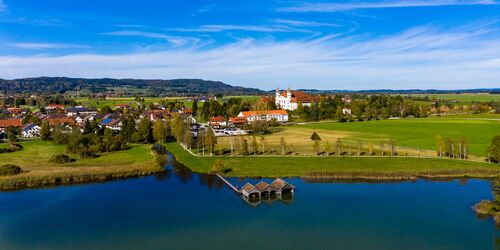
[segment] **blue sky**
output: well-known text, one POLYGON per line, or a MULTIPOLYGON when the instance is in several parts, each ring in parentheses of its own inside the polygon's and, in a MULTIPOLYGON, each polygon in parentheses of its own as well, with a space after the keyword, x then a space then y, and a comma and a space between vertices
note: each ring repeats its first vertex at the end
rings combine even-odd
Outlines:
POLYGON ((232 0, 168 1, 152 0, 131 1, 63 0, 0 0, 0 79, 43 76, 97 77, 164 79, 185 78, 199 78, 224 81, 231 84, 268 89, 279 87, 329 89, 434 88, 443 89, 500 87, 500 0, 421 0, 367 1, 261 0, 252 1, 232 0))

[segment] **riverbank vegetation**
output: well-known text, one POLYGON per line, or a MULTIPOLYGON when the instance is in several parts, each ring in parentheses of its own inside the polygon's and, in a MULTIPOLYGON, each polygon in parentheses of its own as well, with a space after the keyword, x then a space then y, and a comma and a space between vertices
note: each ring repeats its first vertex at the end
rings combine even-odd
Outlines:
POLYGON ((22 151, 4 154, 0 154, 0 162, 7 164, 13 164, 22 168, 22 172, 16 175, 0 177, 0 189, 13 189, 61 184, 81 183, 148 175, 162 171, 163 167, 155 163, 155 157, 151 150, 149 145, 137 144, 133 144, 129 145, 129 149, 120 151, 101 153, 98 157, 88 158, 80 158, 76 153, 67 153, 64 145, 55 144, 49 141, 35 140, 19 143, 24 147, 22 151), (62 164, 53 161, 52 156, 66 154, 71 158, 76 160, 62 164))
POLYGON ((216 160, 222 160, 228 176, 245 177, 290 177, 295 176, 311 178, 365 179, 402 179, 429 178, 452 178, 465 177, 492 178, 500 175, 500 168, 493 164, 474 162, 461 160, 420 158, 388 157, 326 157, 304 156, 286 157, 281 156, 249 157, 233 156, 235 157, 197 156, 192 154, 177 143, 167 143, 166 147, 175 157, 181 163, 197 172, 207 173, 211 171, 216 160))

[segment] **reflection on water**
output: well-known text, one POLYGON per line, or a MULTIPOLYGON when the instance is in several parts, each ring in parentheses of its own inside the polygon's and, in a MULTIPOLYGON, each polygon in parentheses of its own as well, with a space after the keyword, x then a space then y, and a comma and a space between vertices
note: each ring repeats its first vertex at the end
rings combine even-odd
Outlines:
MULTIPOLYGON (((0 249, 169 249, 258 249, 491 249, 498 246, 498 234, 491 220, 481 220, 477 218, 471 208, 480 199, 491 199, 491 183, 483 180, 436 182, 420 180, 409 182, 387 183, 357 183, 314 181, 292 178, 286 180, 297 188, 296 196, 284 194, 280 197, 274 195, 266 196, 258 201, 252 200, 245 201, 214 176, 195 173, 171 160, 166 172, 153 176, 102 183, 0 193, 0 249)), ((260 180, 248 178, 229 178, 231 182, 239 186, 247 182, 256 183, 260 180)))

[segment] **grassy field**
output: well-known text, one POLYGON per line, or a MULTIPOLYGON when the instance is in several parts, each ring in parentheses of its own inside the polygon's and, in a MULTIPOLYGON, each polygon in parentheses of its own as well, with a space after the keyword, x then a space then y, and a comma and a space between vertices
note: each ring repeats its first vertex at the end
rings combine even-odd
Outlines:
POLYGON ((445 100, 454 101, 462 103, 479 102, 500 101, 500 94, 492 94, 482 93, 474 94, 470 93, 467 93, 463 94, 422 94, 412 95, 422 97, 427 96, 432 100, 438 99, 445 100))
MULTIPOLYGON (((133 107, 137 107, 137 102, 136 102, 134 97, 123 97, 109 98, 109 97, 104 100, 98 99, 79 98, 75 98, 75 101, 85 106, 91 106, 95 107, 99 109, 107 105, 108 106, 112 108, 119 104, 125 104, 129 105, 133 107)), ((156 97, 146 97, 145 100, 145 104, 148 105, 151 103, 158 103, 164 98, 156 97)))
MULTIPOLYGON (((436 136, 455 138, 463 137, 470 143, 469 152, 470 159, 482 161, 487 154, 487 149, 493 136, 500 134, 500 120, 490 117, 470 118, 451 116, 434 118, 387 120, 342 123, 334 122, 307 123, 281 127, 279 132, 264 136, 264 148, 267 154, 281 154, 280 139, 285 138, 287 154, 291 153, 293 149, 297 155, 316 155, 310 138, 313 132, 317 132, 321 138, 319 152, 324 154, 327 141, 330 146, 329 154, 336 155, 336 139, 341 138, 342 144, 341 155, 358 155, 358 142, 360 145, 360 155, 368 155, 371 149, 372 155, 382 155, 381 141, 384 143, 383 149, 385 154, 389 154, 389 140, 394 141, 398 155, 421 156, 431 157, 436 155, 436 136)), ((231 140, 235 146, 240 144, 240 138, 219 137, 216 150, 224 149, 225 153, 229 155, 231 140)), ((258 150, 257 154, 262 154, 262 141, 257 137, 258 150)), ((250 148, 253 140, 252 136, 242 137, 247 140, 250 148)))
POLYGON ((397 145, 425 149, 435 150, 436 146, 436 136, 449 137, 455 138, 464 137, 470 143, 470 154, 480 156, 486 156, 488 147, 491 142, 492 137, 500 134, 500 120, 488 120, 447 117, 438 117, 436 118, 412 119, 388 120, 345 123, 324 123, 300 125, 289 128, 299 130, 304 129, 308 129, 312 131, 318 130, 318 133, 329 131, 340 134, 350 139, 355 140, 372 141, 370 142, 377 143, 381 140, 390 138, 394 139, 397 145))
POLYGON ((124 177, 144 175, 160 171, 162 168, 154 164, 154 158, 148 145, 134 145, 128 150, 103 154, 96 158, 86 159, 81 159, 73 154, 68 154, 77 161, 62 165, 49 162, 50 157, 55 154, 65 153, 64 145, 56 145, 51 142, 38 140, 34 141, 21 143, 24 147, 23 150, 11 153, 0 154, 0 163, 5 164, 13 164, 18 165, 23 169, 23 173, 14 176, 0 177, 0 189, 4 189, 15 186, 25 187, 49 184, 55 182, 71 183, 74 182, 88 182, 85 180, 101 180, 124 177))
POLYGON ((176 143, 167 143, 166 147, 176 158, 180 162, 195 171, 205 173, 210 171, 213 163, 216 159, 222 159, 229 170, 226 174, 230 176, 243 177, 249 176, 254 177, 289 177, 296 176, 316 178, 340 178, 353 179, 357 178, 378 179, 413 179, 419 177, 437 178, 442 177, 497 177, 500 173, 500 166, 491 164, 459 160, 418 158, 360 157, 284 157, 278 156, 256 157, 196 157, 186 151, 176 143))

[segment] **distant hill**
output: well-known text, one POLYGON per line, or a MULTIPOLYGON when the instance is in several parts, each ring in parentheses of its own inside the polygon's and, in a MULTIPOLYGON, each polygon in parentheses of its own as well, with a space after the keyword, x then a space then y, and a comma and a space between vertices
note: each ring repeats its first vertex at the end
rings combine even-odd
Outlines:
POLYGON ((210 81, 198 79, 151 80, 133 79, 113 79, 109 78, 97 79, 73 78, 61 77, 39 77, 37 78, 27 78, 11 80, 0 79, 0 93, 5 94, 16 94, 20 93, 33 94, 51 94, 73 92, 77 91, 88 94, 93 93, 112 93, 128 95, 133 94, 155 96, 181 96, 204 95, 210 94, 215 95, 220 94, 225 96, 230 95, 259 95, 265 92, 255 88, 248 88, 236 86, 232 86, 219 81, 210 81))
POLYGON ((384 89, 362 90, 329 90, 307 89, 300 89, 298 90, 312 94, 334 94, 339 93, 354 94, 352 93, 361 94, 452 94, 475 93, 479 93, 500 94, 500 88, 479 88, 475 89, 464 89, 450 90, 428 89, 384 89))

